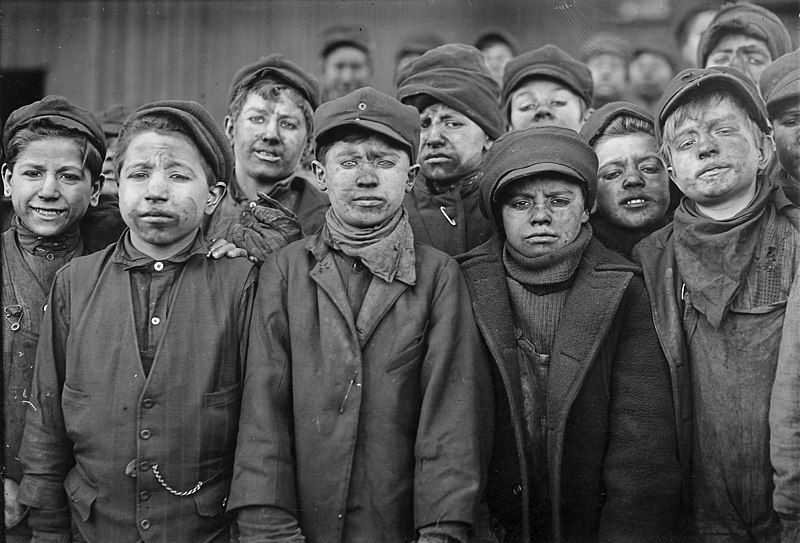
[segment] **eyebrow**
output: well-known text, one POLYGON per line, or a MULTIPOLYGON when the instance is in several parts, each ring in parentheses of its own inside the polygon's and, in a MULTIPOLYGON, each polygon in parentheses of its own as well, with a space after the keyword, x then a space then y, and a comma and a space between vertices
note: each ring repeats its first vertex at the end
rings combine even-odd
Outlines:
MULTIPOLYGON (((634 161, 638 162, 645 159, 659 159, 659 155, 655 152, 646 152, 648 153, 633 154, 634 161)), ((598 168, 601 168, 613 165, 625 165, 627 160, 619 159, 614 159, 600 164, 598 168)))

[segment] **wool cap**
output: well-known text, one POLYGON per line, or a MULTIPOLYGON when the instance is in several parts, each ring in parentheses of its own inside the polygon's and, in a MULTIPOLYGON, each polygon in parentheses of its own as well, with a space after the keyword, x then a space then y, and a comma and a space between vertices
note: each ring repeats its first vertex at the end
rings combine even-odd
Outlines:
POLYGON ((607 32, 601 32, 590 37, 580 48, 583 55, 581 59, 585 62, 596 55, 605 54, 616 56, 622 58, 626 63, 630 60, 632 51, 629 42, 620 36, 607 32))
POLYGON ((593 81, 591 73, 588 67, 575 59, 555 45, 549 44, 540 48, 523 54, 512 59, 505 67, 501 94, 504 111, 508 114, 511 95, 526 79, 533 77, 541 77, 558 80, 569 88, 589 106, 592 102, 593 96, 593 81))
POLYGON ((516 39, 509 33, 502 29, 497 28, 486 30, 480 33, 476 39, 474 45, 476 48, 482 51, 489 46, 496 43, 501 43, 506 45, 510 50, 512 55, 516 56, 519 49, 519 45, 516 39))
POLYGON ((327 28, 323 35, 323 46, 321 51, 321 55, 324 60, 333 50, 343 46, 350 46, 359 49, 369 56, 372 54, 372 47, 369 36, 361 27, 345 26, 336 26, 327 28))
POLYGON ((595 199, 597 180, 598 159, 594 151, 578 133, 570 129, 552 126, 544 126, 510 132, 495 141, 492 147, 486 154, 484 164, 484 173, 481 183, 482 204, 485 212, 497 222, 498 218, 493 211, 500 191, 511 182, 536 174, 551 172, 565 175, 575 180, 585 188, 585 209, 591 209, 595 199))
POLYGON ((498 103, 499 87, 489 72, 481 52, 472 46, 461 44, 447 44, 431 50, 401 67, 397 74, 396 85, 398 89, 398 99, 405 104, 413 105, 420 112, 433 103, 441 103, 461 113, 480 126, 491 139, 497 139, 504 131, 504 124, 498 103))
POLYGON ((698 60, 701 67, 706 65, 706 61, 714 48, 724 36, 733 33, 743 34, 765 41, 773 60, 791 51, 792 43, 790 34, 780 19, 771 11, 761 6, 747 3, 726 5, 720 9, 701 39, 698 49, 698 60))
POLYGON ((104 133, 107 139, 116 138, 129 114, 129 111, 122 104, 117 104, 111 106, 107 109, 97 115, 98 120, 101 124, 104 133))
POLYGON ((183 123, 190 132, 193 140, 202 155, 206 160, 217 182, 230 183, 233 178, 234 160, 230 142, 209 113, 202 105, 194 101, 170 100, 164 100, 143 105, 133 112, 125 123, 119 137, 124 135, 135 120, 150 114, 163 114, 177 119, 183 123))
POLYGON ((395 56, 395 62, 399 61, 403 56, 411 54, 422 55, 428 51, 444 44, 444 42, 438 35, 428 33, 412 36, 404 40, 401 44, 395 56))
POLYGON ((365 87, 356 90, 340 98, 322 104, 314 113, 315 143, 319 143, 323 135, 338 127, 345 126, 356 126, 378 133, 397 142, 410 153, 411 163, 415 165, 419 146, 420 122, 419 114, 414 107, 403 104, 394 98, 370 87, 365 87))
POLYGON ((8 146, 15 133, 37 120, 46 120, 53 124, 76 131, 84 135, 92 146, 96 148, 101 157, 105 157, 107 145, 105 136, 101 125, 93 113, 71 103, 64 96, 50 95, 40 100, 21 107, 12 112, 7 119, 2 136, 3 155, 8 156, 8 146))
POLYGON ((316 109, 320 103, 320 91, 318 81, 316 77, 305 71, 296 64, 278 53, 263 58, 252 64, 242 67, 233 77, 228 94, 228 104, 232 103, 238 92, 242 89, 251 87, 259 81, 267 77, 275 77, 298 91, 309 103, 312 109, 316 109))
POLYGON ((695 96, 708 92, 719 91, 731 93, 739 98, 746 107, 750 116, 767 135, 771 131, 765 104, 752 80, 738 69, 723 66, 704 68, 692 68, 681 71, 670 81, 661 96, 656 106, 655 124, 657 139, 661 140, 663 136, 663 127, 666 120, 673 111, 679 106, 695 96))
POLYGON ((784 100, 791 98, 800 101, 800 50, 779 57, 768 66, 762 74, 760 80, 760 88, 770 115, 775 115, 774 107, 784 100))
POLYGON ((654 120, 652 115, 646 108, 634 103, 622 101, 608 103, 593 112, 588 118, 581 128, 580 134, 593 148, 597 141, 603 134, 606 128, 617 118, 621 116, 628 116, 640 119, 652 126, 654 125, 654 120))

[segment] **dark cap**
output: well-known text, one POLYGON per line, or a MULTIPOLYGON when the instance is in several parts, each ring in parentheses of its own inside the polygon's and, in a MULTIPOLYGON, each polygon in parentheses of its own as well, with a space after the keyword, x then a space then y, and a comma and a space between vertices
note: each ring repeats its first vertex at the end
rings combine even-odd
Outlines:
POLYGON ((502 29, 489 29, 480 33, 476 39, 474 45, 476 48, 482 51, 491 44, 498 43, 505 44, 510 50, 512 55, 516 56, 519 49, 519 45, 516 39, 509 33, 502 29))
POLYGON ((581 128, 580 134, 593 148, 597 141, 603 134, 606 128, 617 118, 621 116, 626 116, 641 119, 653 127, 654 121, 652 114, 642 106, 630 102, 618 101, 608 103, 593 112, 588 118, 581 128))
POLYGON ((104 133, 107 139, 116 138, 129 114, 129 112, 125 106, 118 104, 111 106, 107 109, 97 115, 98 120, 101 124, 104 133))
POLYGON ((420 112, 433 103, 441 103, 464 115, 481 127, 490 138, 495 139, 504 132, 504 124, 498 103, 499 93, 498 85, 489 72, 481 52, 472 46, 461 44, 448 44, 431 50, 401 67, 398 72, 396 82, 398 90, 398 99, 417 108, 420 112))
POLYGON ((724 36, 733 33, 743 34, 765 41, 773 60, 791 51, 792 43, 790 34, 780 19, 771 11, 761 6, 747 3, 725 5, 720 9, 708 28, 702 36, 698 49, 698 58, 700 67, 705 66, 706 62, 712 51, 724 36))
POLYGON ((403 56, 412 54, 421 55, 428 51, 444 44, 443 40, 438 36, 434 34, 422 34, 406 38, 401 44, 395 56, 395 62, 399 61, 403 56))
POLYGON ((417 110, 413 107, 405 105, 394 98, 370 87, 365 87, 356 90, 340 98, 322 104, 314 113, 315 142, 319 142, 322 136, 337 127, 346 126, 360 127, 377 133, 394 140, 410 153, 411 164, 415 164, 419 146, 420 120, 417 110))
POLYGON ((591 105, 593 97, 593 82, 591 73, 588 67, 554 45, 549 44, 516 57, 507 64, 504 71, 501 97, 507 115, 511 95, 527 78, 540 77, 554 79, 564 84, 586 103, 587 107, 591 105))
MULTIPOLYGON (((544 126, 509 132, 494 142, 493 146, 486 154, 484 164, 484 173, 481 184, 484 211, 493 215, 499 192, 512 182, 532 175, 550 172, 566 175, 582 185, 585 190, 585 209, 591 209, 595 199, 597 180, 598 159, 593 149, 573 130, 552 126, 544 126)), ((495 222, 500 218, 495 216, 495 222)))
POLYGON ((372 48, 368 34, 361 27, 349 26, 334 26, 325 30, 323 37, 323 45, 321 55, 324 60, 334 49, 344 46, 351 46, 361 50, 367 55, 370 56, 372 52, 372 48))
POLYGON ((629 42, 620 36, 607 32, 601 32, 590 37, 583 45, 580 49, 583 55, 582 58, 585 62, 592 57, 602 54, 606 54, 616 56, 625 60, 626 62, 630 60, 632 51, 629 42))
POLYGON ((762 74, 760 80, 760 89, 770 115, 778 114, 772 108, 782 101, 791 98, 800 100, 800 50, 779 57, 768 66, 762 74))
POLYGON ((690 98, 707 92, 720 91, 730 93, 738 97, 746 107, 749 115, 761 128, 764 133, 768 134, 771 130, 765 105, 753 81, 743 73, 735 68, 723 66, 704 68, 692 68, 681 71, 670 81, 661 96, 656 106, 655 126, 657 138, 661 140, 663 136, 663 127, 666 120, 675 109, 690 98))
POLYGON ((3 153, 7 156, 9 151, 8 146, 14 135, 34 121, 41 120, 46 120, 53 124, 76 131, 84 135, 92 146, 96 148, 102 158, 106 153, 106 139, 102 128, 96 117, 89 111, 74 105, 62 96, 50 95, 40 100, 19 108, 12 112, 7 119, 3 132, 2 141, 3 153))
POLYGON ((134 120, 150 114, 163 114, 179 120, 189 129, 193 140, 201 154, 206 160, 217 182, 230 183, 233 176, 234 161, 230 142, 209 113, 201 104, 193 101, 171 100, 165 100, 146 104, 135 110, 125 123, 119 137, 126 133, 134 120))
POLYGON ((228 94, 228 104, 232 103, 240 89, 249 88, 264 78, 273 77, 282 81, 298 91, 309 103, 312 109, 316 109, 320 102, 320 95, 319 84, 316 77, 305 71, 297 65, 280 54, 274 54, 261 58, 258 62, 242 67, 234 76, 228 94))

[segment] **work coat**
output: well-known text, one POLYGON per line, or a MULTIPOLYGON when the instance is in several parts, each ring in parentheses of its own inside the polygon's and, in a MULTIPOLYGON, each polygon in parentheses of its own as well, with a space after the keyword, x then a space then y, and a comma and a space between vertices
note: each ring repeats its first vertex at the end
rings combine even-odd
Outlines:
POLYGON ((270 256, 261 268, 260 286, 252 322, 235 469, 229 509, 250 506, 277 506, 295 514, 309 543, 369 541, 401 542, 414 540, 417 528, 441 522, 459 522, 472 526, 482 489, 492 430, 492 390, 488 366, 473 319, 464 282, 456 263, 434 248, 416 244, 416 285, 410 286, 396 280, 390 283, 373 276, 359 313, 354 315, 331 251, 318 234, 291 244, 270 256))
MULTIPOLYGON (((584 252, 562 311, 551 352, 546 401, 548 479, 553 541, 668 541, 676 526, 681 479, 668 369, 653 329, 646 293, 638 267, 592 239, 584 252)), ((518 354, 513 313, 502 256, 503 238, 495 236, 489 242, 458 258, 471 293, 476 321, 492 356, 497 402, 495 440, 486 496, 491 514, 513 541, 531 541, 532 508, 529 478, 533 470, 533 453, 526 448, 520 364, 525 361, 518 354)))

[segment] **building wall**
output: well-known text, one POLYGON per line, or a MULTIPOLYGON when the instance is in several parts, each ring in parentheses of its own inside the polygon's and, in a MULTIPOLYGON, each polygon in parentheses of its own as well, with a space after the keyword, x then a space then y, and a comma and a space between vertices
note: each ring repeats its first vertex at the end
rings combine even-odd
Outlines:
POLYGON ((0 6, 0 70, 41 69, 46 71, 45 93, 63 95, 88 108, 98 111, 118 102, 130 108, 155 99, 180 98, 201 101, 220 122, 225 113, 228 82, 239 67, 270 53, 282 53, 312 72, 319 73, 321 32, 330 25, 362 24, 375 42, 375 87, 393 93, 394 54, 402 39, 415 33, 438 32, 445 41, 471 42, 481 29, 500 26, 517 37, 524 51, 551 41, 576 55, 582 42, 596 30, 619 31, 633 40, 654 40, 671 45, 670 14, 688 0, 438 0, 207 0, 153 1, 121 0, 61 1, 5 0, 0 6), (648 10, 655 12, 654 20, 648 20, 648 10), (624 22, 629 14, 637 21, 624 22))

